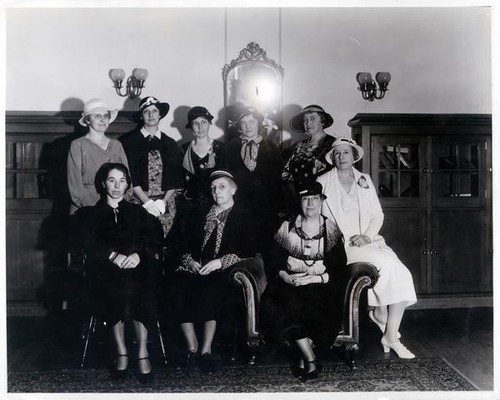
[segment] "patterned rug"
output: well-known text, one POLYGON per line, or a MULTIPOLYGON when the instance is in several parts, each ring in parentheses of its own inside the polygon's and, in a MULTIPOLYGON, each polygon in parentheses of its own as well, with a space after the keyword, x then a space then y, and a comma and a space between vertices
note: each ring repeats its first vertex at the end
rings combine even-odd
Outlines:
POLYGON ((26 372, 11 371, 8 376, 8 392, 50 392, 54 393, 65 392, 81 393, 86 392, 115 392, 127 393, 134 392, 167 393, 197 392, 210 393, 241 392, 367 392, 390 391, 473 391, 477 389, 441 358, 418 358, 413 360, 390 359, 384 360, 358 360, 358 370, 352 371, 344 364, 339 362, 326 363, 318 379, 304 383, 293 377, 289 365, 238 365, 220 366, 215 373, 208 375, 201 373, 198 368, 182 369, 163 368, 157 372, 154 382, 145 385, 138 382, 133 373, 124 381, 115 381, 111 379, 108 370, 69 370, 26 372))

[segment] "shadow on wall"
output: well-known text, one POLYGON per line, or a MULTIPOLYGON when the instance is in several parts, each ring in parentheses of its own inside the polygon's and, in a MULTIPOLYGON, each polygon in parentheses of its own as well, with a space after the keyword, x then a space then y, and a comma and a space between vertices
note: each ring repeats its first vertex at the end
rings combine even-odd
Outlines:
POLYGON ((88 128, 81 126, 75 117, 81 114, 84 103, 80 98, 66 98, 61 104, 60 111, 55 115, 62 118, 65 124, 72 126, 72 130, 70 134, 43 145, 40 157, 40 169, 47 170, 47 196, 52 202, 52 207, 49 214, 42 222, 38 235, 38 247, 44 254, 44 282, 38 290, 37 295, 49 314, 54 314, 63 309, 63 301, 74 296, 77 282, 74 275, 68 267, 68 226, 69 220, 70 198, 67 182, 67 165, 66 161, 71 142, 87 133, 88 128))
POLYGON ((180 137, 180 138, 177 142, 179 146, 186 142, 194 138, 190 129, 185 127, 188 121, 187 115, 190 107, 186 105, 182 105, 175 108, 175 110, 171 110, 173 119, 170 125, 172 128, 176 129, 180 137))

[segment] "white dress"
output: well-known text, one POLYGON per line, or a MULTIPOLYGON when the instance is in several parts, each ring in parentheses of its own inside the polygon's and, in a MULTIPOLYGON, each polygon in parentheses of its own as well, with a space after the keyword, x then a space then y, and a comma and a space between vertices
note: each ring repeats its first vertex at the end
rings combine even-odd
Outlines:
POLYGON ((368 305, 372 307, 383 306, 406 301, 407 306, 417 302, 412 276, 409 270, 399 259, 392 249, 386 245, 385 240, 378 233, 383 221, 383 216, 377 215, 382 213, 379 201, 374 192, 373 184, 368 175, 362 174, 355 170, 355 179, 349 191, 345 191, 339 181, 336 168, 317 179, 323 184, 324 192, 327 197, 323 205, 323 214, 336 220, 344 235, 347 258, 347 263, 366 262, 373 264, 379 272, 379 278, 374 288, 367 291, 368 305), (373 242, 361 247, 351 246, 348 238, 366 233, 373 242), (368 210, 374 210, 371 214, 368 210), (374 202, 378 204, 369 204, 374 202))

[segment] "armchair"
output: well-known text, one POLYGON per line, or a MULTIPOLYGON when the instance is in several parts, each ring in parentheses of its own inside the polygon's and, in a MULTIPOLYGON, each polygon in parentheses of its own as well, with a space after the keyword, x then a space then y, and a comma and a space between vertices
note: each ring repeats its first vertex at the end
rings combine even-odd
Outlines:
MULTIPOLYGON (((348 266, 350 274, 346 290, 344 304, 342 328, 333 346, 342 347, 349 352, 347 361, 352 370, 356 368, 355 352, 358 348, 359 336, 359 308, 360 296, 363 290, 374 286, 378 279, 378 272, 372 264, 366 263, 353 263, 348 266)), ((249 353, 249 364, 255 364, 255 351, 260 343, 258 320, 260 302, 260 298, 266 287, 267 282, 262 257, 259 253, 253 260, 245 260, 233 266, 230 275, 231 281, 242 289, 245 302, 246 314, 246 330, 245 334, 249 353)))
POLYGON ((378 279, 378 271, 372 264, 359 262, 348 265, 350 275, 346 289, 342 323, 342 328, 335 341, 333 346, 338 347, 343 347, 349 354, 347 361, 351 369, 356 369, 356 364, 355 353, 358 348, 359 336, 359 307, 360 295, 364 289, 372 288, 376 283, 378 279))

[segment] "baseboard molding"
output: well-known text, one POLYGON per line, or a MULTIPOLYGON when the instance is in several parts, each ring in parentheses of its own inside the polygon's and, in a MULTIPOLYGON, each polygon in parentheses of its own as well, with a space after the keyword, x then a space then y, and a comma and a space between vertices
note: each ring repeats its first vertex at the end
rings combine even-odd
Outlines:
POLYGON ((460 296, 453 297, 430 297, 418 298, 417 303, 409 307, 408 310, 421 309, 439 309, 462 308, 492 307, 493 307, 493 296, 472 296, 468 297, 460 296))

